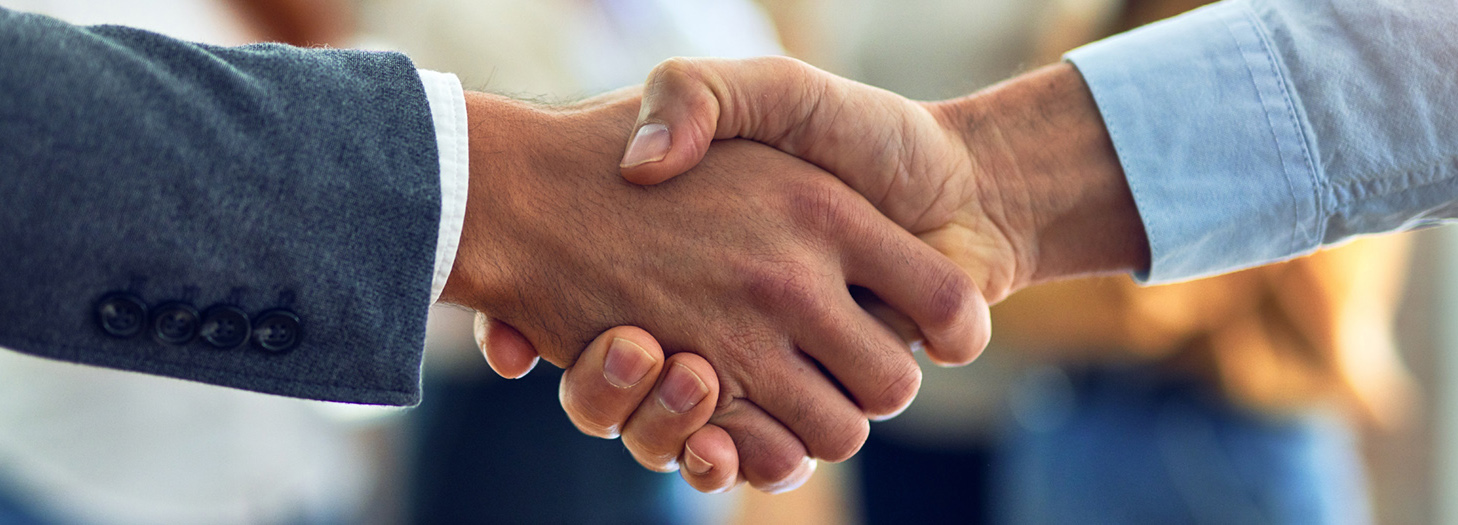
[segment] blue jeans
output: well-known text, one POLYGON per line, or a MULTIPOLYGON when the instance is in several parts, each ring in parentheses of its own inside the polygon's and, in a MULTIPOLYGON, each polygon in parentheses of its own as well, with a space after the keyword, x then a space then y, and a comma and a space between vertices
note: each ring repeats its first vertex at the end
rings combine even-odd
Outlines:
POLYGON ((24 501, 24 497, 6 483, 0 483, 0 525, 52 525, 59 522, 43 516, 24 501))
POLYGON ((1367 523, 1372 521, 1356 437, 1338 418, 1316 412, 1285 418, 1271 418, 1238 408, 1203 383, 1170 377, 1148 366, 1097 370, 1078 375, 1071 380, 1073 396, 1047 402, 1043 408, 1063 414, 1050 425, 1008 425, 995 480, 999 521, 1018 524, 1098 523, 1103 524, 1336 524, 1367 523))

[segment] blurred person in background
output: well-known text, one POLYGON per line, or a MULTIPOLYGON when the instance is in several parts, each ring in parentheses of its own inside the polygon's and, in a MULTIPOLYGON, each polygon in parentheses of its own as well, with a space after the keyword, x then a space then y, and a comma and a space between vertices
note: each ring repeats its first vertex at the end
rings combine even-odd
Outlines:
MULTIPOLYGON (((22 525, 78 523, 112 524, 257 523, 317 524, 357 522, 372 484, 374 462, 369 444, 376 430, 360 416, 377 413, 369 409, 258 394, 151 376, 69 364, 8 351, 0 352, 0 523, 22 525)), ((259 41, 280 41, 301 46, 352 45, 353 6, 341 0, 0 0, 0 6, 47 14, 80 24, 123 24, 152 30, 183 39, 227 46, 259 41)))
POLYGON ((1362 459, 1353 424, 1368 423, 1384 430, 1396 430, 1413 408, 1414 388, 1397 356, 1392 328, 1407 262, 1407 237, 1397 236, 1362 240, 1299 259, 1189 283, 1140 289, 1128 279, 1102 278, 1035 287, 1013 297, 993 311, 1001 333, 998 350, 1020 354, 1036 365, 1011 397, 1011 418, 995 448, 991 496, 998 521, 1013 523, 1066 523, 1089 520, 1105 523, 1369 523, 1372 519, 1362 459))

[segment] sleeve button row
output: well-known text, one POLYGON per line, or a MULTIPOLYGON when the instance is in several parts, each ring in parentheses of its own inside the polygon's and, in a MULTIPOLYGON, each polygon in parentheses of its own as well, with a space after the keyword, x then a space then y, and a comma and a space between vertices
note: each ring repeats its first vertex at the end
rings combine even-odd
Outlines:
POLYGON ((145 302, 133 294, 119 292, 106 295, 95 306, 96 321, 105 333, 116 338, 132 338, 149 329, 153 340, 170 345, 185 345, 199 339, 215 349, 230 350, 240 348, 252 340, 254 346, 268 353, 281 354, 295 349, 302 339, 301 320, 294 312, 284 309, 267 310, 252 320, 241 308, 229 305, 214 305, 201 314, 191 305, 183 302, 170 302, 159 305, 150 311, 145 302))

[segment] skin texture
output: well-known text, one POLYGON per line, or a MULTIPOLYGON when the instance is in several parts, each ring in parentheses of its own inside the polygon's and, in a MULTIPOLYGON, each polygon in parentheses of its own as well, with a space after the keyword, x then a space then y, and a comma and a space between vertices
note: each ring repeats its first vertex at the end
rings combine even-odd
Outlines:
MULTIPOLYGON (((597 375, 615 387, 633 389, 645 383, 662 389, 675 370, 696 370, 705 390, 715 390, 712 435, 732 439, 745 480, 767 490, 781 490, 809 469, 807 457, 841 461, 859 449, 868 431, 868 418, 894 415, 912 401, 921 377, 906 343, 855 303, 848 286, 862 286, 914 321, 921 331, 951 347, 977 345, 985 306, 969 278, 950 261, 878 213, 866 200, 815 166, 747 140, 720 143, 698 166, 671 182, 645 188, 620 179, 617 164, 638 103, 630 97, 614 97, 553 112, 490 95, 467 94, 472 156, 466 217, 457 258, 441 300, 471 307, 507 324, 546 361, 571 368, 600 333, 616 325, 636 325, 655 335, 660 352, 640 343, 631 354, 639 366, 615 367, 605 361, 597 375), (665 362, 658 356, 688 351, 702 358, 665 362)), ((586 402, 572 420, 587 433, 611 437, 624 427, 646 429, 626 441, 646 464, 664 470, 662 447, 694 438, 658 439, 657 434, 683 425, 613 424, 626 413, 611 396, 586 402)), ((564 383, 564 401, 601 386, 573 387, 574 371, 564 383)), ((494 367, 528 366, 533 359, 489 358, 494 367)), ((512 334, 487 328, 484 340, 512 334)))
MULTIPOLYGON (((661 64, 648 79, 634 137, 620 164, 625 179, 647 185, 659 184, 698 164, 722 139, 749 138, 798 156, 836 174, 888 216, 955 260, 973 279, 989 304, 1035 282, 1082 276, 1133 271, 1148 266, 1147 239, 1112 146, 1087 87, 1071 64, 1052 65, 955 101, 920 103, 828 74, 792 59, 774 57, 748 60, 674 59, 661 64)), ((974 349, 944 348, 930 337, 928 356, 943 364, 963 364, 975 357, 988 333, 982 332, 974 349)), ((872 298, 861 302, 906 339, 920 339, 915 326, 872 298)), ((722 458, 735 454, 731 442, 704 432, 695 442, 695 452, 722 458)), ((563 398, 569 413, 589 409, 594 400, 563 398)), ((528 344, 502 345, 500 353, 530 355, 528 344)), ((684 474, 697 487, 726 487, 684 474)), ((668 428, 627 420, 629 429, 668 428)), ((652 436, 667 443, 677 437, 652 436)))

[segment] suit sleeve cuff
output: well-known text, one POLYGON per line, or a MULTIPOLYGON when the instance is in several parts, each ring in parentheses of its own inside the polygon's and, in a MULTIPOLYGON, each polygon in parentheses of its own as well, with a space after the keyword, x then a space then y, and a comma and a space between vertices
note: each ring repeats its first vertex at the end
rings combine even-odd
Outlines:
POLYGON ((1143 282, 1156 284, 1191 279, 1281 260, 1315 250, 1321 241, 1320 168, 1312 159, 1311 128, 1267 30, 1245 2, 1237 0, 1220 3, 1074 50, 1064 57, 1078 68, 1093 94, 1122 165, 1150 240, 1151 268, 1134 276, 1143 282))
POLYGON ((438 148, 440 167, 441 209, 438 238, 430 298, 433 304, 439 299, 454 263, 462 231, 466 205, 469 176, 469 148, 465 100, 461 83, 455 75, 422 69, 418 70, 431 111, 438 148))

